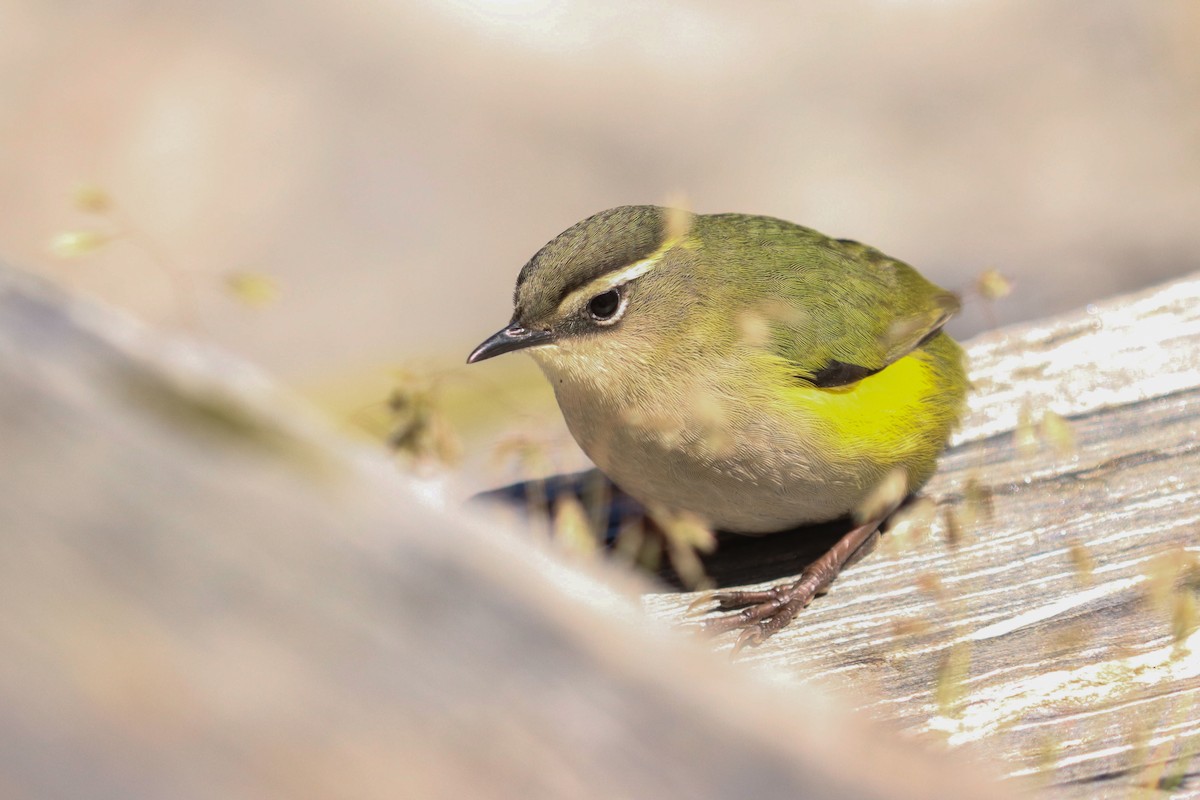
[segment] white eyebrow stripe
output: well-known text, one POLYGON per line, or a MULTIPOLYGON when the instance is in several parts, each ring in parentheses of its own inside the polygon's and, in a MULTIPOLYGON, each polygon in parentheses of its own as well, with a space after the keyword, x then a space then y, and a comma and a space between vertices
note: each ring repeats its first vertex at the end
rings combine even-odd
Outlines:
POLYGON ((604 274, 584 286, 573 291, 560 302, 559 307, 573 307, 581 297, 592 297, 625 284, 650 272, 661 260, 665 255, 681 241, 683 237, 675 237, 668 240, 657 250, 648 256, 618 270, 604 274))

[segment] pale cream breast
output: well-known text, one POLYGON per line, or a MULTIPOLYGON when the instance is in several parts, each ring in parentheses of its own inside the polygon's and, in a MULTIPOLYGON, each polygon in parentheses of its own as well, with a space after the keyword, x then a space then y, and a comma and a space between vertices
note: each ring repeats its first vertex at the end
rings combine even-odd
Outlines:
POLYGON ((644 504, 686 509, 702 516, 718 529, 749 534, 762 534, 843 516, 855 508, 878 478, 872 465, 842 461, 822 447, 800 419, 774 420, 747 396, 745 384, 724 385, 677 380, 670 385, 658 382, 650 370, 637 381, 621 380, 627 392, 599 391, 594 384, 604 373, 589 371, 587 378, 577 373, 579 358, 559 359, 548 353, 537 359, 553 386, 567 425, 584 452, 620 487, 644 504))

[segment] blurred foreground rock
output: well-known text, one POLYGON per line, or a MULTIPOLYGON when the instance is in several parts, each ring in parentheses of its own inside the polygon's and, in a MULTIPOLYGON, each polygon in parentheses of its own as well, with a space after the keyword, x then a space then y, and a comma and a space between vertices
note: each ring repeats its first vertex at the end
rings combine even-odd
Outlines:
POLYGON ((1001 797, 975 770, 891 740, 810 689, 769 687, 643 618, 600 565, 572 567, 504 528, 426 506, 386 463, 334 437, 250 367, 198 347, 163 341, 134 323, 71 299, 12 270, 0 268, 0 790, 4 797, 174 798, 681 797, 1001 797))

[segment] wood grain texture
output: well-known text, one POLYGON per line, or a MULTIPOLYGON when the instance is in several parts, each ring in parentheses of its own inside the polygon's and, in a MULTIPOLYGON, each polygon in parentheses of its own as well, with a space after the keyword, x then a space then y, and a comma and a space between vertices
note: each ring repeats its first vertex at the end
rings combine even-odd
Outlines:
MULTIPOLYGON (((974 389, 969 414, 925 493, 939 505, 931 526, 884 537, 876 551, 848 570, 789 627, 758 647, 742 651, 737 660, 803 684, 814 680, 842 687, 872 716, 912 735, 971 746, 1004 763, 1007 774, 1032 776, 1055 797, 1130 797, 1149 786, 1185 798, 1200 792, 1200 643, 1195 614, 1200 572, 1190 567, 1200 552, 1200 276, 1055 319, 993 332, 968 344, 974 389), (1036 452, 1023 453, 1014 442, 1014 428, 1030 435, 1046 410, 1065 417, 1073 444, 1053 426, 1036 436, 1036 452), (991 514, 967 524, 984 506, 990 496, 991 514), (1017 426, 1023 412, 1036 424, 1017 426)), ((793 533, 781 542, 730 540, 710 562, 721 585, 766 585, 797 570, 805 533, 793 533)), ((678 621, 695 594, 658 592, 645 598, 645 607, 656 617, 678 621)))
POLYGON ((0 267, 0 796, 7 798, 498 798, 727 797, 893 798, 1010 796, 957 759, 933 756, 893 739, 813 689, 777 691, 640 614, 627 578, 597 563, 574 565, 510 529, 425 504, 381 454, 344 443, 251 367, 197 345, 173 341, 0 267), (863 752, 870 752, 871 770, 857 768, 863 752))

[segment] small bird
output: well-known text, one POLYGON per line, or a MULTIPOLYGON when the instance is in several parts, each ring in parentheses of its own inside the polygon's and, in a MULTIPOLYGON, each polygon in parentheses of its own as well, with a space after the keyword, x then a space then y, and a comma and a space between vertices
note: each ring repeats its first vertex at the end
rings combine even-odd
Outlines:
POLYGON ((960 306, 957 297, 927 281, 910 266, 853 240, 837 239, 777 218, 738 214, 699 215, 655 206, 621 206, 591 216, 556 236, 523 266, 516 281, 513 320, 470 353, 468 364, 518 349, 528 350, 550 381, 569 429, 585 453, 618 487, 648 507, 691 511, 727 533, 762 535, 857 514, 855 527, 794 581, 767 590, 722 592, 708 598, 720 610, 740 612, 709 620, 710 630, 743 629, 741 643, 759 641, 788 624, 877 531, 901 499, 927 481, 963 409, 967 383, 962 349, 941 329, 960 306), (885 508, 862 511, 879 486, 899 475, 903 488, 885 508))

